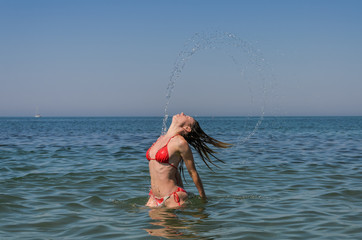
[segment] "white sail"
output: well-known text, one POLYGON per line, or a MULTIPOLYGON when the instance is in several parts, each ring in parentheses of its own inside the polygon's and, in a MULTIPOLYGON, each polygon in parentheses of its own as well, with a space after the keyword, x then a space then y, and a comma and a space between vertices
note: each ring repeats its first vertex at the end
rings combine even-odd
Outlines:
POLYGON ((36 112, 34 117, 37 118, 41 117, 40 113, 39 112, 39 107, 37 107, 36 110, 36 112))

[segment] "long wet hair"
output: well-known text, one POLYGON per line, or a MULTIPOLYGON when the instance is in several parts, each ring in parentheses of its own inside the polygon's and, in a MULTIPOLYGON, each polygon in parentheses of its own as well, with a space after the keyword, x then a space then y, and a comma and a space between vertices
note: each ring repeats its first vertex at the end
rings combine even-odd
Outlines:
MULTIPOLYGON (((195 124, 191 127, 191 131, 183 136, 188 143, 188 144, 192 146, 194 150, 196 150, 207 167, 211 170, 210 164, 215 165, 213 166, 219 167, 214 163, 213 159, 223 163, 225 162, 219 158, 215 155, 217 152, 209 147, 208 144, 218 148, 226 148, 231 147, 232 144, 222 142, 215 139, 206 134, 201 128, 198 122, 195 119, 195 124)), ((183 165, 181 162, 180 167, 180 171, 182 174, 185 181, 186 181, 183 171, 183 165)))

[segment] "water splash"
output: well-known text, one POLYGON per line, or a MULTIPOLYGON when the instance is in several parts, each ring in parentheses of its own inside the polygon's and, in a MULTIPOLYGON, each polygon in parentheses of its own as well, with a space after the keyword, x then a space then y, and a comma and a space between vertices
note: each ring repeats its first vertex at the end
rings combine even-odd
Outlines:
POLYGON ((216 32, 212 33, 195 33, 185 44, 182 51, 179 54, 175 62, 174 67, 171 73, 168 85, 166 91, 166 102, 164 110, 164 116, 161 134, 165 134, 167 131, 168 109, 173 91, 175 87, 176 82, 180 77, 183 70, 186 64, 191 58, 195 54, 202 50, 208 50, 219 49, 225 52, 232 59, 233 63, 237 66, 243 80, 246 80, 248 85, 249 91, 251 97, 250 102, 254 102, 253 96, 254 96, 253 90, 251 87, 251 81, 249 78, 245 77, 246 65, 252 65, 257 70, 255 72, 257 80, 261 82, 262 96, 260 96, 262 100, 259 116, 253 129, 248 133, 246 137, 239 136, 237 142, 243 143, 253 136, 261 124, 262 123, 265 111, 265 100, 266 90, 265 83, 266 77, 264 76, 265 70, 265 62, 260 52, 252 47, 253 46, 232 33, 222 32, 216 32), (245 65, 239 62, 235 54, 246 56, 248 61, 245 65), (228 53, 226 50, 230 48, 234 49, 233 53, 228 53))

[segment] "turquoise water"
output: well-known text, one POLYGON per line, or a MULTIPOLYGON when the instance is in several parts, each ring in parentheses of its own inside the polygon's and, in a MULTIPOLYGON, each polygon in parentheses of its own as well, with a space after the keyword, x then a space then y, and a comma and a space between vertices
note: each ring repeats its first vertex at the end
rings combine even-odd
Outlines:
MULTIPOLYGON (((197 118, 206 132, 218 139, 234 143, 240 141, 233 148, 220 152, 219 156, 226 162, 212 172, 196 157, 197 164, 208 198, 208 202, 203 202, 196 196, 192 197, 184 208, 173 210, 144 208, 149 190, 148 164, 145 155, 146 151, 160 133, 163 118, 0 118, 0 239, 361 239, 362 205, 362 117, 290 117, 276 118, 266 117, 254 135, 245 142, 241 141, 253 128, 258 119, 230 117, 197 118)), ((187 175, 185 189, 191 192, 198 192, 187 175)))

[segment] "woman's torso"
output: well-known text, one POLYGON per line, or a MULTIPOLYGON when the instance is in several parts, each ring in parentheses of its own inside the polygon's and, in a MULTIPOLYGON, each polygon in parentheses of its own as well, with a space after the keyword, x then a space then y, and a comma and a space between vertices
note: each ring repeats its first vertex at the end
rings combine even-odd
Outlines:
POLYGON ((177 173, 177 167, 181 159, 180 155, 177 150, 177 138, 181 136, 176 135, 171 137, 161 136, 150 148, 147 152, 147 158, 149 161, 149 168, 151 180, 151 188, 155 196, 162 197, 167 195, 171 193, 178 188, 177 173), (160 154, 159 150, 163 151, 167 151, 168 155, 168 159, 166 159, 164 153, 160 154), (159 162, 156 158, 157 153, 160 157, 163 159, 159 162))

